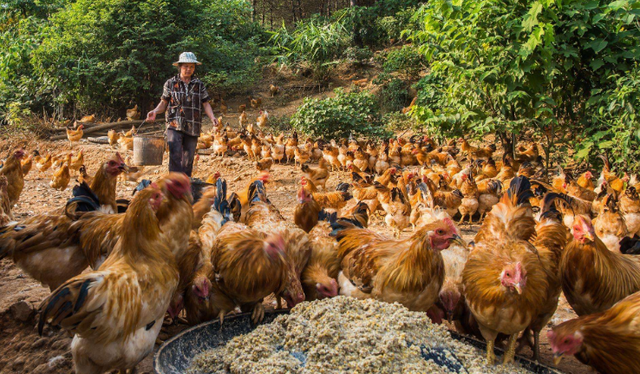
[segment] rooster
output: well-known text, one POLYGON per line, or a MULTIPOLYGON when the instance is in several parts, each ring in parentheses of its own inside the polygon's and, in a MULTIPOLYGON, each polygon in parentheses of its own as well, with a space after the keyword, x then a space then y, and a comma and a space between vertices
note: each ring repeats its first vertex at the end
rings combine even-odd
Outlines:
POLYGON ((337 233, 342 270, 339 275, 340 294, 360 298, 373 298, 389 302, 399 302, 412 311, 426 311, 432 307, 437 298, 444 279, 444 265, 440 251, 447 248, 454 242, 463 243, 453 222, 449 218, 433 222, 422 227, 410 238, 403 240, 392 240, 366 229, 352 228, 339 229, 337 233))
MULTIPOLYGON (((494 363, 495 357, 493 349, 495 340, 499 332, 510 336, 504 359, 505 364, 512 362, 514 358, 517 339, 520 332, 524 331, 547 310, 547 303, 553 304, 553 295, 557 306, 557 295, 552 292, 551 279, 554 251, 539 253, 533 244, 528 241, 535 232, 535 222, 527 199, 532 195, 527 177, 518 177, 513 179, 510 188, 493 208, 485 220, 475 239, 477 244, 471 253, 463 273, 464 296, 471 312, 478 324, 481 333, 487 342, 487 360, 490 365, 494 363)), ((535 240, 540 241, 547 239, 543 233, 535 240)))
POLYGON ((298 192, 298 205, 296 205, 294 213, 294 220, 295 224, 306 232, 309 233, 318 222, 318 214, 320 213, 321 209, 320 205, 314 200, 313 195, 305 190, 303 185, 298 192))
POLYGON ((600 373, 640 373, 640 330, 638 326, 640 315, 640 293, 636 292, 620 301, 605 311, 580 317, 570 320, 552 328, 548 333, 548 339, 554 355, 554 363, 557 365, 565 355, 573 355, 581 362, 592 367, 600 373))
POLYGON ((563 291, 570 305, 579 316, 602 312, 609 308, 619 301, 633 293, 640 291, 640 256, 627 255, 610 251, 596 234, 591 221, 586 217, 580 215, 575 218, 572 229, 573 239, 567 246, 560 264, 563 291))
POLYGON ((0 176, 4 175, 7 179, 8 186, 7 187, 7 192, 11 206, 15 205, 19 199, 19 198, 24 187, 24 175, 22 169, 21 161, 25 154, 24 149, 18 149, 10 156, 6 160, 3 167, 0 170, 0 176))
POLYGON ((124 370, 132 369, 152 351, 172 295, 176 290, 179 276, 175 258, 163 241, 156 213, 164 197, 157 187, 151 186, 135 196, 125 216, 122 235, 108 260, 98 270, 74 277, 59 287, 41 304, 38 331, 42 334, 45 323, 64 328, 75 335, 71 347, 76 373, 101 373, 115 369, 124 370))

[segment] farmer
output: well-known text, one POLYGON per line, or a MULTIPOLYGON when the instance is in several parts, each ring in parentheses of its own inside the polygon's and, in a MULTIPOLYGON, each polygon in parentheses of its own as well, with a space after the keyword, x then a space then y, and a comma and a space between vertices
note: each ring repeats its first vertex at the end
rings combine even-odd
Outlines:
POLYGON ((215 126, 219 124, 213 113, 209 100, 209 95, 203 82, 194 76, 195 66, 200 64, 193 52, 182 52, 179 57, 179 61, 172 64, 178 67, 178 74, 165 82, 161 100, 157 107, 148 113, 145 121, 154 122, 157 114, 162 113, 168 108, 166 119, 167 126, 166 137, 169 149, 169 171, 182 172, 191 177, 197 141, 201 132, 202 110, 207 115, 215 126))

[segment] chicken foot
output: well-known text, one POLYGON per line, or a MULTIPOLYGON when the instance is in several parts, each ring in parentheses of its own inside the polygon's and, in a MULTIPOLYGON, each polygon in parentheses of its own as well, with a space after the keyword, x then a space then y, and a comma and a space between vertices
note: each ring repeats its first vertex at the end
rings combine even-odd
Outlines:
POLYGON ((251 318, 253 323, 256 324, 260 323, 264 318, 265 314, 265 309, 262 303, 260 302, 255 305, 252 312, 252 316, 251 318))
POLYGON ((486 356, 487 361, 487 365, 491 366, 494 365, 496 357, 494 351, 495 339, 488 339, 487 342, 487 349, 486 347, 487 353, 487 358, 486 356))

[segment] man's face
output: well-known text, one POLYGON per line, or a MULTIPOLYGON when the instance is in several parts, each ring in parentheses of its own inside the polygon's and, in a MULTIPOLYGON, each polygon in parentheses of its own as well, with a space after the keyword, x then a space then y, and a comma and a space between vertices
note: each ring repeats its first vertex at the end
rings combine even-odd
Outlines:
POLYGON ((180 65, 180 73, 182 77, 187 78, 191 77, 193 75, 195 68, 195 64, 193 63, 185 63, 180 65))

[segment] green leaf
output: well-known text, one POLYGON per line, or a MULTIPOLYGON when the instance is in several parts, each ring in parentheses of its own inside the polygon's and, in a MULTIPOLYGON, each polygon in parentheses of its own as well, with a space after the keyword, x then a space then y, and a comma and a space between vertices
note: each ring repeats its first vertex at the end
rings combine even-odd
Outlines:
POLYGON ((593 70, 597 70, 604 65, 604 61, 601 59, 594 59, 590 62, 590 66, 593 70))

